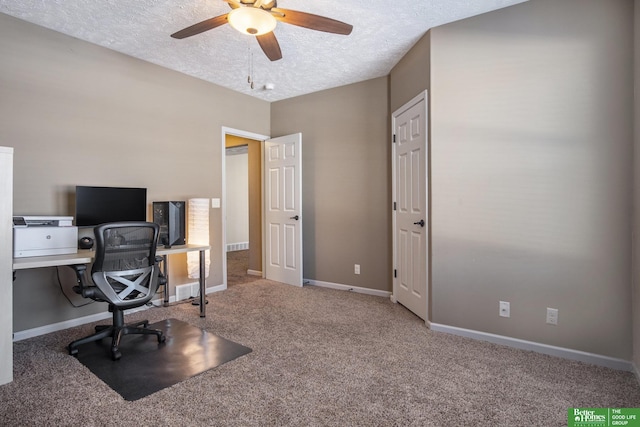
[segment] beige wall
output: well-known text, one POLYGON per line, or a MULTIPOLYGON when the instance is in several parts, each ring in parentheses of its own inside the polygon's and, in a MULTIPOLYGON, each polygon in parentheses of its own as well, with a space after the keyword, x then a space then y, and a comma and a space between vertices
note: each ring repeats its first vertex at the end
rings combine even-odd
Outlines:
POLYGON ((412 99, 420 93, 430 89, 430 32, 427 32, 394 67, 389 74, 390 111, 394 112, 412 99))
POLYGON ((632 78, 633 2, 626 0, 536 0, 431 30, 432 285, 434 322, 631 360, 632 351, 630 286, 631 264, 630 256, 632 171, 632 78), (545 324, 546 307, 559 308, 559 325, 545 324), (498 317, 498 300, 511 302, 511 318, 498 317))
POLYGON ((390 178, 390 148, 387 88, 387 77, 372 80, 272 103, 272 137, 302 132, 303 193, 302 198, 304 278, 315 280, 387 291, 391 291, 390 178), (361 264, 361 275, 354 275, 354 264, 361 264))
POLYGON ((633 360, 636 370, 636 375, 640 376, 640 234, 638 230, 640 226, 640 0, 635 0, 634 5, 634 28, 635 32, 634 45, 634 92, 635 96, 634 101, 634 119, 635 127, 634 150, 634 195, 633 199, 634 211, 633 225, 634 231, 633 248, 633 262, 634 270, 632 288, 633 296, 632 300, 633 312, 633 360))
MULTIPOLYGON (((631 0, 532 0, 527 3, 437 28, 426 34, 392 71, 390 76, 274 103, 266 103, 0 14, 0 142, 16 148, 14 213, 71 215, 70 196, 75 184, 147 186, 149 201, 221 196, 221 125, 272 136, 303 132, 303 191, 305 278, 390 291, 391 247, 389 114, 421 91, 430 88, 432 130, 433 322, 456 326, 628 359, 640 364, 640 280, 634 279, 634 343, 632 347, 631 264, 630 254, 632 158, 631 83, 631 0), (546 306, 560 309, 559 326, 543 324, 546 306), (504 319, 497 316, 498 300, 511 301, 512 318, 504 319), (362 275, 353 275, 354 263, 362 264, 362 275), (140 161, 151 153, 151 161, 140 165, 140 161)), ((14 330, 22 330, 102 311, 100 307, 71 308, 58 289, 56 269, 20 271, 14 287, 14 330)), ((212 210, 212 273, 207 285, 221 284, 221 210, 212 210)), ((187 281, 181 257, 172 257, 173 282, 187 281)), ((640 109, 636 108, 635 165, 640 164, 640 109)), ((640 204, 640 179, 636 175, 633 201, 640 204)), ((640 88, 638 51, 636 47, 635 83, 640 88)), ((639 26, 639 0, 635 0, 635 21, 639 26)), ((636 207, 633 224, 640 223, 636 207)), ((640 256, 632 258, 637 271, 640 256)))
MULTIPOLYGON (((15 148, 14 179, 14 212, 19 214, 62 215, 74 214, 70 206, 75 185, 135 186, 148 188, 148 203, 157 200, 184 200, 194 197, 221 197, 222 126, 226 126, 260 134, 270 134, 270 104, 247 96, 0 14, 0 142, 15 148)), ((105 307, 97 304, 73 309, 60 293, 55 269, 20 271, 14 287, 14 330, 19 331, 102 311, 105 307)), ((212 269, 206 285, 211 286, 222 284, 222 230, 221 209, 211 209, 212 269)), ((171 256, 172 283, 176 284, 193 281, 186 277, 185 256, 171 256)), ((63 277, 68 269, 59 269, 63 277)))

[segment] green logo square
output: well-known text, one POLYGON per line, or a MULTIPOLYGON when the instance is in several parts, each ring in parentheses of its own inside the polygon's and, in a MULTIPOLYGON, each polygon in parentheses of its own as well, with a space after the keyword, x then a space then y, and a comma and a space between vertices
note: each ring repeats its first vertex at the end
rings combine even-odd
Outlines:
POLYGON ((606 427, 613 426, 640 427, 640 408, 568 408, 568 427, 606 427))

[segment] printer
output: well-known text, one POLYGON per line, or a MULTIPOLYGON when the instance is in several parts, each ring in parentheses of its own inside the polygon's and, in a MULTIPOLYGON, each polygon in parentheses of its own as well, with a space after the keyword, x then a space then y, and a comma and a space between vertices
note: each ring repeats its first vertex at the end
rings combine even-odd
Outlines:
POLYGON ((13 258, 39 256, 72 254, 77 253, 78 235, 77 227, 73 226, 73 217, 65 216, 13 216, 13 258))

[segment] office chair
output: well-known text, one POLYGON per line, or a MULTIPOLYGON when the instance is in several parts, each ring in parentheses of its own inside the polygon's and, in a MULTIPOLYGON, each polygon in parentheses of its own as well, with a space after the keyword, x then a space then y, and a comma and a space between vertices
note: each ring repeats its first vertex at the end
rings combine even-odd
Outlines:
POLYGON ((73 288, 75 292, 86 298, 109 303, 109 311, 113 313, 113 324, 96 326, 96 334, 71 342, 68 347, 69 354, 76 356, 78 352, 78 346, 108 337, 112 337, 111 350, 112 360, 118 360, 121 356, 119 345, 122 336, 128 334, 155 334, 159 343, 163 343, 166 339, 161 330, 148 329, 148 320, 129 324, 124 323, 124 310, 141 306, 147 304, 157 291, 159 285, 166 283, 166 279, 161 275, 158 263, 162 258, 155 255, 159 232, 159 225, 148 222, 118 222, 99 225, 94 230, 96 246, 95 258, 91 271, 91 283, 86 276, 87 265, 71 265, 77 274, 78 285, 73 288))

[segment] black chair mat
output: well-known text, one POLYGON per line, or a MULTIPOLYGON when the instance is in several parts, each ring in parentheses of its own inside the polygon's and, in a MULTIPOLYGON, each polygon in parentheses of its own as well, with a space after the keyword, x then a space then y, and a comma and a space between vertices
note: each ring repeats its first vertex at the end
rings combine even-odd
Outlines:
POLYGON ((79 347, 78 360, 126 400, 131 401, 144 397, 251 352, 250 348, 220 337, 176 319, 168 319, 149 325, 150 328, 163 330, 166 336, 166 343, 158 344, 156 335, 127 335, 122 337, 120 347, 122 355, 121 360, 113 361, 110 355, 110 339, 85 344, 79 347))

